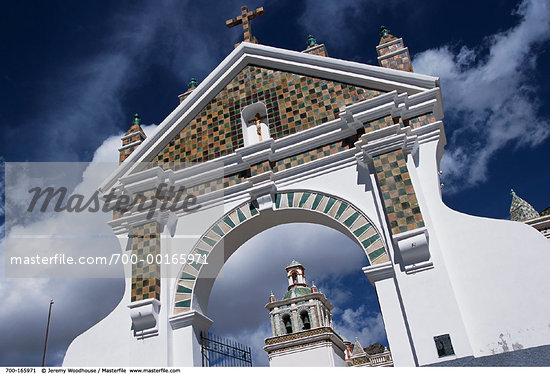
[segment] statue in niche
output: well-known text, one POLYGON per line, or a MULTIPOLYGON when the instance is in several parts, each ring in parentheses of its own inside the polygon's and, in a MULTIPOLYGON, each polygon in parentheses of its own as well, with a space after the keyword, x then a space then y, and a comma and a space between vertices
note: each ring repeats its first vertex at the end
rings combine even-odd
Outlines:
POLYGON ((261 128, 262 120, 263 120, 268 116, 260 116, 260 113, 256 113, 254 118, 253 120, 249 122, 249 124, 253 124, 254 123, 256 125, 256 129, 259 141, 262 141, 262 137, 261 128))

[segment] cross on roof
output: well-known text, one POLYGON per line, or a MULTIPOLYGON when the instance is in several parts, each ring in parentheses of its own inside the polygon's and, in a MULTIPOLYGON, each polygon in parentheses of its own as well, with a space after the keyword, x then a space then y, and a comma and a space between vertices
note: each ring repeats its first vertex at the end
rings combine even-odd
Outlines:
MULTIPOLYGON (((263 15, 264 11, 263 7, 260 7, 253 11, 248 11, 247 6, 241 6, 241 15, 237 17, 230 19, 226 21, 226 27, 230 28, 240 24, 243 24, 244 40, 246 42, 258 43, 255 37, 251 35, 250 26, 249 21, 263 15)), ((239 44, 237 43, 235 47, 239 44)))

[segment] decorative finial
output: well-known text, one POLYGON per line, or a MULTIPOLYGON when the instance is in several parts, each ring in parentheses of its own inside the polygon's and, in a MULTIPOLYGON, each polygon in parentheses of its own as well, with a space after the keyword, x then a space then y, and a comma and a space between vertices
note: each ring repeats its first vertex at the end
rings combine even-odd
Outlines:
POLYGON ((312 47, 316 44, 316 40, 315 37, 310 34, 307 38, 307 43, 308 47, 312 47))
POLYGON ((510 192, 512 196, 515 196, 515 192, 512 188, 510 191, 510 192))
POLYGON ((272 290, 270 292, 270 296, 274 296, 274 294, 272 290))
POLYGON ((387 37, 389 35, 390 31, 387 27, 382 25, 380 28, 380 36, 383 37, 387 37))
POLYGON ((196 88, 198 84, 196 79, 195 78, 191 78, 191 79, 188 85, 189 89, 191 89, 196 88))
POLYGON ((138 114, 136 114, 138 113, 134 114, 134 118, 133 123, 135 125, 139 125, 141 124, 141 120, 138 114))

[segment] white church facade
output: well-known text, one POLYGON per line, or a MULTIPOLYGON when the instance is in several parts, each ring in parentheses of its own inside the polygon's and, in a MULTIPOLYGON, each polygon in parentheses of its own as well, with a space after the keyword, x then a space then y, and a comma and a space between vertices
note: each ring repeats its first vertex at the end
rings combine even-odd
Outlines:
MULTIPOLYGON (((160 183, 177 190, 183 185, 199 209, 178 209, 178 200, 167 201, 148 212, 134 210, 117 212, 109 223, 120 242, 121 252, 138 256, 195 256, 201 260, 174 268, 160 264, 125 264, 126 284, 122 301, 107 317, 74 340, 66 352, 64 366, 201 366, 201 335, 215 323, 208 315, 209 297, 215 278, 229 257, 247 240, 267 229, 284 223, 303 222, 333 227, 353 240, 369 262, 362 270, 376 289, 394 366, 421 366, 550 346, 550 280, 546 274, 550 258, 550 241, 535 228, 524 223, 470 216, 450 209, 442 202, 439 164, 445 148, 444 112, 439 78, 413 73, 409 53, 403 42, 383 27, 378 52, 379 67, 328 57, 325 46, 308 37, 307 49, 300 52, 260 45, 249 35, 199 84, 193 81, 179 104, 147 139, 141 131, 138 117, 123 138, 119 167, 99 189, 102 194, 153 196, 160 183)), ((309 325, 329 328, 330 305, 320 295, 313 301, 325 315, 308 312, 309 325)), ((334 365, 346 362, 339 352, 347 349, 328 332, 326 350, 331 351, 334 365)), ((264 9, 249 12, 244 6, 239 21, 245 24, 264 9)), ((284 331, 281 315, 273 331, 274 337, 284 331)), ((295 324, 306 323, 298 314, 292 317, 295 324)), ((282 357, 272 350, 272 363, 282 357)), ((277 343, 266 344, 268 351, 277 343)))

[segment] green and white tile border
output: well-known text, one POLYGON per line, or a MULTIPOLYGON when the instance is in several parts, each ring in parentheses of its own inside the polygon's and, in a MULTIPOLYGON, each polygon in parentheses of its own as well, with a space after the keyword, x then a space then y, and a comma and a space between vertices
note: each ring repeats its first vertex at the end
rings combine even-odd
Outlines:
MULTIPOLYGON (((381 264, 390 261, 381 236, 371 221, 361 211, 345 200, 323 193, 307 191, 289 191, 276 193, 274 197, 274 210, 295 209, 302 209, 314 211, 328 216, 337 221, 349 230, 353 236, 360 244, 367 255, 370 265, 381 264)), ((259 214, 258 210, 252 202, 246 202, 226 214, 212 226, 201 238, 190 252, 195 255, 209 255, 212 250, 222 238, 239 225, 259 214)), ((179 276, 174 301, 174 315, 190 310, 195 283, 201 269, 202 263, 192 263, 184 266, 179 276)))

